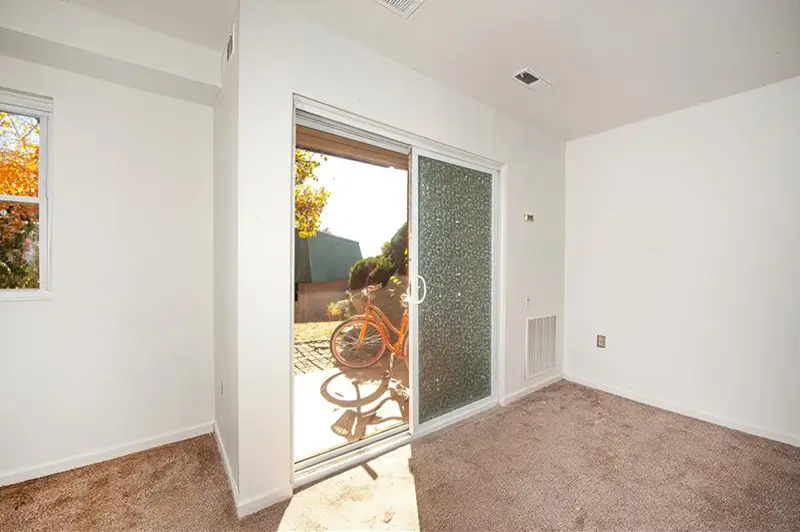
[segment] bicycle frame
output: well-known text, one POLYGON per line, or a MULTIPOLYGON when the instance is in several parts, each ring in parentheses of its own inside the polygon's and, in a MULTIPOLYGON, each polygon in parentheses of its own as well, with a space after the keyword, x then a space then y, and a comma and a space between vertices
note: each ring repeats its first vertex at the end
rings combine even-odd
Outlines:
POLYGON ((367 301, 364 314, 365 324, 362 328, 359 339, 359 343, 363 342, 365 338, 367 329, 366 323, 373 323, 378 329, 385 344, 392 353, 400 358, 405 358, 402 344, 407 331, 409 322, 408 309, 405 309, 402 318, 400 328, 396 328, 381 309, 373 303, 372 298, 367 298, 367 301), (389 331, 398 337, 396 342, 392 343, 389 336, 389 331))

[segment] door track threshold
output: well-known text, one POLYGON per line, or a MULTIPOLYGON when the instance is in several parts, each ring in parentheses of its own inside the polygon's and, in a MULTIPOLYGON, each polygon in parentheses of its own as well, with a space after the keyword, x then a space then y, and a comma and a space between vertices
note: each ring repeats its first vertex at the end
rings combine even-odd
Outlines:
POLYGON ((297 488, 311 483, 377 457, 410 442, 411 436, 407 424, 401 432, 384 436, 384 437, 367 445, 351 450, 328 459, 304 466, 297 464, 294 475, 293 487, 297 488))

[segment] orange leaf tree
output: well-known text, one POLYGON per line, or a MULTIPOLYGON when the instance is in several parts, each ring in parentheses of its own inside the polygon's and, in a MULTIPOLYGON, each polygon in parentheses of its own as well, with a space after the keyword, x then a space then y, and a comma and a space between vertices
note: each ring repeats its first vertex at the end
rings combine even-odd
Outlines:
MULTIPOLYGON (((37 204, 12 201, 0 201, 0 289, 36 288, 39 284, 38 259, 38 243, 39 213, 37 204)), ((35 118, 0 111, 0 195, 34 197, 38 196, 39 178, 38 174, 39 150, 39 121, 35 118)))
POLYGON ((310 238, 316 235, 319 229, 321 214, 327 203, 330 193, 323 187, 317 186, 318 178, 315 173, 321 162, 315 153, 297 149, 295 153, 295 227, 300 238, 310 238))

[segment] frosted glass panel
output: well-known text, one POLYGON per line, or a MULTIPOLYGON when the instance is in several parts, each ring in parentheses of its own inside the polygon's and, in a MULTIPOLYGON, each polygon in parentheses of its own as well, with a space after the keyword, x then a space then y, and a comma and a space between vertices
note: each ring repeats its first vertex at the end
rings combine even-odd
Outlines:
POLYGON ((491 392, 492 340, 492 178, 490 174, 419 155, 418 162, 419 273, 427 280, 427 297, 419 307, 419 413, 421 422, 425 422, 489 396, 491 392))

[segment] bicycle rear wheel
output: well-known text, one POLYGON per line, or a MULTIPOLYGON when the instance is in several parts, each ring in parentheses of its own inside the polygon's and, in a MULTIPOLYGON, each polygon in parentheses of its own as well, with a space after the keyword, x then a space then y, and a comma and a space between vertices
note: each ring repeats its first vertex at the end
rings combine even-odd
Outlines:
POLYGON ((378 326, 373 322, 360 317, 354 317, 340 324, 334 331, 331 337, 330 347, 333 355, 340 363, 351 368, 366 368, 379 360, 385 351, 386 347, 386 342, 378 326), (364 335, 362 341, 362 331, 364 335))

